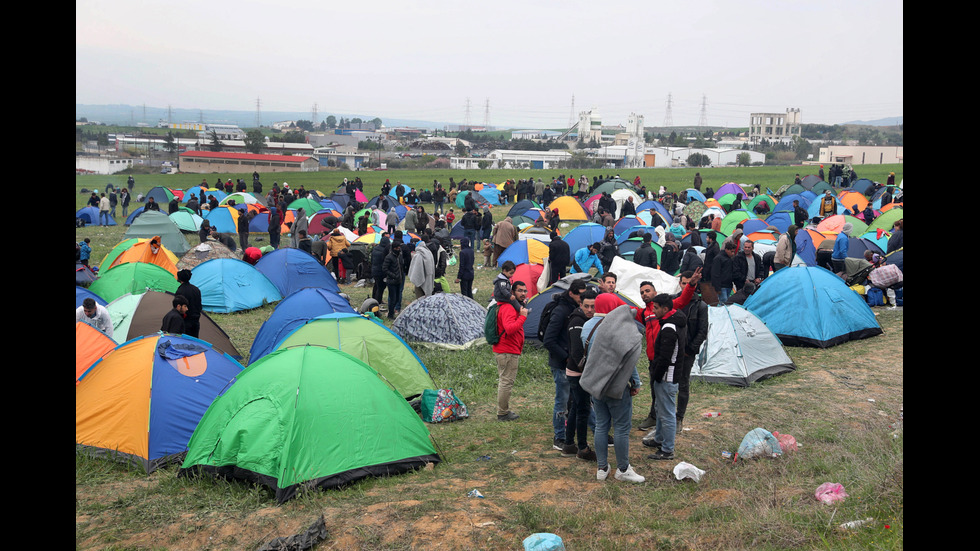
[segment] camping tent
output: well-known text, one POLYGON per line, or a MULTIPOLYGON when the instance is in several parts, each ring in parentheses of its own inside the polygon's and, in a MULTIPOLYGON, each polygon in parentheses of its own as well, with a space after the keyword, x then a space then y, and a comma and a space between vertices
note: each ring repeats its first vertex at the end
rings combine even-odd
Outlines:
POLYGON ((553 200, 547 207, 550 210, 558 209, 561 221, 588 221, 591 217, 590 213, 586 208, 576 197, 568 195, 564 195, 553 200))
POLYGON ((203 416, 188 445, 187 455, 178 476, 210 475, 259 483, 273 489, 280 504, 294 497, 300 489, 340 487, 369 476, 385 476, 406 472, 440 461, 425 425, 406 400, 379 377, 377 372, 363 362, 338 350, 317 346, 295 346, 270 354, 240 373, 203 416))
MULTIPOLYGON (((97 207, 91 206, 87 206, 76 211, 76 218, 83 220, 86 225, 97 225, 100 223, 99 218, 100 211, 97 207)), ((108 218, 108 226, 114 226, 118 224, 110 215, 108 218)))
POLYGON ((103 298, 84 287, 76 285, 76 309, 81 306, 85 298, 93 298, 97 303, 105 307, 108 303, 103 298))
POLYGON ((319 316, 335 313, 356 313, 348 301, 335 292, 325 289, 309 287, 299 290, 285 297, 275 308, 272 314, 261 326, 252 343, 249 360, 251 364, 276 349, 287 335, 306 322, 319 316))
POLYGON ((408 342, 449 349, 464 349, 481 342, 485 342, 483 329, 487 310, 474 300, 459 294, 437 293, 416 300, 403 309, 392 325, 392 330, 408 342))
POLYGON ((119 265, 130 262, 140 262, 154 264, 168 271, 176 278, 177 268, 177 257, 164 246, 160 246, 155 252, 151 244, 151 239, 142 238, 124 240, 111 251, 100 266, 100 270, 106 270, 119 265))
POLYGON ((151 238, 159 235, 164 246, 178 256, 182 255, 190 249, 190 245, 179 228, 170 218, 167 214, 159 211, 150 211, 142 213, 125 232, 125 238, 151 238))
POLYGON ((736 386, 747 386, 752 382, 794 370, 796 366, 783 349, 779 340, 757 316, 737 305, 708 307, 708 332, 691 371, 691 378, 708 382, 721 382, 736 386))
POLYGON ((316 258, 299 249, 289 248, 281 248, 265 255, 255 264, 255 268, 269 279, 279 291, 282 296, 287 296, 304 287, 320 287, 340 293, 339 287, 334 277, 325 266, 319 263, 316 258))
MULTIPOLYGON (((173 293, 150 290, 140 294, 126 294, 116 299, 107 306, 113 325, 113 336, 117 343, 122 343, 142 336, 151 335, 160 331, 162 318, 172 309, 173 293)), ((200 329, 199 338, 237 360, 241 360, 242 356, 231 341, 229 336, 203 311, 200 320, 200 329)))
POLYGON ((407 400, 421 395, 424 390, 437 388, 431 378, 423 362, 407 344, 373 315, 363 315, 352 313, 333 313, 316 317, 295 329, 281 341, 277 349, 310 344, 338 349, 366 363, 381 375, 407 400))
POLYGON ((768 277, 755 293, 746 300, 744 307, 757 316, 788 346, 806 346, 826 348, 848 341, 872 337, 883 333, 875 315, 864 299, 848 287, 839 276, 821 267, 796 266, 778 270, 768 277))
POLYGON ((227 258, 238 259, 239 255, 220 242, 210 239, 195 246, 182 256, 177 263, 178 270, 187 269, 191 269, 200 264, 214 258, 227 258))
POLYGON ((139 294, 149 289, 174 293, 179 285, 174 275, 158 265, 139 262, 132 262, 115 266, 101 273, 100 277, 90 286, 90 290, 108 302, 128 293, 139 294))
POLYGON ((204 311, 224 313, 235 312, 260 307, 264 304, 281 300, 282 295, 271 281, 254 267, 246 262, 235 259, 218 258, 207 261, 193 268, 191 282, 201 290, 204 311))
POLYGON ((126 342, 107 354, 84 372, 76 386, 76 449, 110 457, 141 466, 148 472, 180 456, 187 448, 188 441, 201 417, 215 398, 243 368, 231 358, 216 351, 206 343, 190 337, 158 334, 126 342))
POLYGON ((114 349, 118 345, 115 341, 94 327, 86 323, 76 321, 76 385, 78 384, 78 380, 84 372, 103 356, 114 349))
POLYGON ((604 237, 606 228, 603 225, 594 223, 584 223, 569 231, 562 239, 568 244, 570 251, 574 252, 593 243, 600 242, 604 237))
POLYGON ((497 259, 498 266, 509 259, 516 265, 524 263, 543 264, 545 258, 549 256, 549 246, 536 239, 527 239, 514 242, 504 250, 497 259))

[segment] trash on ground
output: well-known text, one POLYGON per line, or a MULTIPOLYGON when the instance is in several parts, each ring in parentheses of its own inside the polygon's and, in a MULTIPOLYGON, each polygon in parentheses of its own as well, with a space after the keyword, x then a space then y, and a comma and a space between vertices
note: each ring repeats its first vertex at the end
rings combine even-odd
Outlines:
POLYGON ((565 547, 561 538, 555 534, 547 533, 535 533, 523 540, 523 543, 525 551, 564 551, 565 547))
POLYGON ((696 482, 700 482, 701 477, 707 472, 701 469, 700 469, 692 464, 685 462, 680 462, 674 467, 673 472, 678 481, 688 478, 693 480, 696 482))
POLYGON ((737 455, 744 459, 760 457, 777 457, 783 453, 779 443, 775 436, 771 433, 761 428, 756 428, 747 433, 740 444, 737 455))
POLYGON ((843 501, 848 495, 841 484, 828 482, 820 485, 815 492, 815 498, 820 501, 826 504, 831 504, 839 501, 843 501))
POLYGON ((484 497, 485 496, 476 489, 473 490, 467 494, 467 497, 471 497, 484 498, 484 497))
POLYGON ((784 434, 775 431, 771 434, 775 436, 783 452, 794 452, 798 450, 798 445, 796 439, 792 435, 784 434))
POLYGON ((858 528, 866 524, 873 522, 874 519, 870 517, 862 520, 857 520, 843 523, 838 526, 842 529, 851 529, 858 528))

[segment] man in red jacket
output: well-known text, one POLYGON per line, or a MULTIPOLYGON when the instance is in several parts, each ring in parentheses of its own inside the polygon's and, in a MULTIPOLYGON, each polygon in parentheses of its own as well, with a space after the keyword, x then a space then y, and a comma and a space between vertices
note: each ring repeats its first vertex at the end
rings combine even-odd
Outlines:
MULTIPOLYGON (((645 308, 637 311, 636 320, 645 325, 646 347, 652 382, 654 380, 653 375, 655 355, 655 344, 660 328, 660 319, 654 311, 653 299, 658 293, 652 282, 646 281, 641 283, 640 288, 641 297, 645 304, 645 308)), ((691 300, 701 278, 701 268, 698 268, 683 289, 681 295, 673 300, 673 309, 682 310, 691 300)), ((647 431, 656 427, 656 396, 651 389, 652 399, 650 411, 646 419, 640 423, 638 429, 647 431)))
POLYGON ((497 329, 500 336, 498 343, 492 346, 498 369, 497 421, 511 421, 520 417, 509 408, 510 395, 514 384, 524 343, 524 326, 528 313, 524 303, 527 296, 527 288, 525 283, 521 281, 515 281, 512 286, 513 297, 520 306, 519 310, 511 303, 499 303, 497 314, 497 329))

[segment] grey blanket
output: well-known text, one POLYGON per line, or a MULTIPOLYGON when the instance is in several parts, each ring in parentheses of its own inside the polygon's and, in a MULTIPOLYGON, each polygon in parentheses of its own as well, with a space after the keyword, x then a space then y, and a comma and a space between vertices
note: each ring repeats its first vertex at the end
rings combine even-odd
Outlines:
POLYGON ((623 304, 607 314, 594 333, 591 339, 586 363, 580 381, 581 387, 592 396, 599 399, 604 398, 618 399, 622 398, 642 351, 643 336, 636 329, 632 309, 623 304))

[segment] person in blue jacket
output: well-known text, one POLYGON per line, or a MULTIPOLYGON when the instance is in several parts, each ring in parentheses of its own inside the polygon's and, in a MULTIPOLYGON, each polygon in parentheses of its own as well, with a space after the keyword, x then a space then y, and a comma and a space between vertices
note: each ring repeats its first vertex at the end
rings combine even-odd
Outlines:
POLYGON ((849 222, 844 224, 842 230, 837 236, 835 240, 831 259, 835 273, 840 273, 845 271, 845 259, 847 258, 849 245, 849 235, 853 228, 853 224, 849 222))
POLYGON ((589 272, 590 268, 595 267, 598 275, 604 272, 598 253, 601 249, 601 243, 597 242, 577 250, 574 256, 571 269, 569 273, 589 272))

